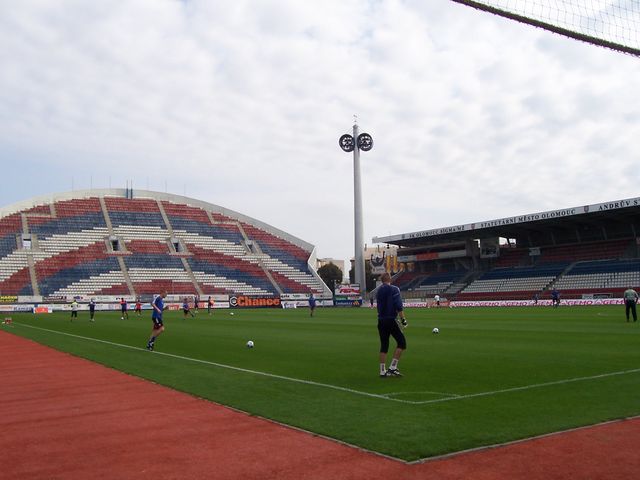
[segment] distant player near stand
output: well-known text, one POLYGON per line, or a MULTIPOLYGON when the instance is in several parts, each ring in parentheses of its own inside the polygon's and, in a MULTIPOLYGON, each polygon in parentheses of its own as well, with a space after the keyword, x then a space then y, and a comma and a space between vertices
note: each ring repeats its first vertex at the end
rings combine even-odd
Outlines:
POLYGON ((395 286, 391 285, 391 278, 390 274, 385 272, 381 277, 382 284, 378 289, 376 299, 377 303, 378 321, 378 328, 380 340, 380 377, 398 377, 402 376, 398 368, 398 364, 403 351, 406 350, 406 339, 398 323, 397 318, 399 315, 403 327, 407 327, 407 323, 403 309, 403 304, 399 288, 395 286), (391 335, 396 340, 397 346, 394 352, 393 358, 388 369, 386 369, 386 361, 389 345, 389 338, 391 335))
POLYGON ((140 297, 137 297, 136 300, 135 308, 135 312, 137 316, 141 316, 142 312, 142 305, 140 297))
POLYGON ((200 299, 198 295, 196 295, 198 294, 194 295, 194 307, 193 309, 196 314, 199 313, 199 305, 200 299))
POLYGON ((313 318, 316 307, 316 299, 313 294, 311 292, 308 300, 310 311, 310 316, 313 318))
POLYGON ((146 348, 150 351, 153 351, 156 339, 164 332, 163 318, 163 312, 166 308, 164 304, 164 300, 167 295, 167 291, 163 290, 154 300, 152 304, 152 314, 153 328, 146 348))
POLYGON ((441 306, 440 305, 440 298, 439 294, 437 294, 434 296, 434 300, 437 307, 441 306))
POLYGON ((560 305, 560 293, 554 288, 553 288, 551 293, 552 301, 552 305, 555 309, 556 308, 560 305))
POLYGON ((128 314, 128 305, 126 300, 122 297, 120 302, 121 310, 121 318, 123 321, 126 317, 127 321, 129 319, 128 314))
POLYGON ((75 317, 77 320, 78 309, 78 304, 75 298, 71 304, 71 317, 70 321, 74 321, 73 320, 75 317))
POLYGON ((639 299, 639 294, 631 287, 624 291, 623 296, 625 303, 625 307, 626 321, 629 322, 630 320, 629 315, 630 311, 632 312, 633 322, 637 321, 636 305, 639 299))
POLYGON ((96 304, 94 299, 92 298, 89 303, 89 307, 90 321, 93 322, 94 322, 95 318, 95 310, 96 304))
POLYGON ((183 306, 183 319, 186 319, 188 315, 191 315, 191 317, 194 317, 194 313, 190 311, 190 309, 189 302, 187 297, 185 297, 184 296, 182 308, 183 306))
POLYGON ((209 295, 207 302, 207 309, 208 315, 211 315, 214 302, 214 300, 209 295))

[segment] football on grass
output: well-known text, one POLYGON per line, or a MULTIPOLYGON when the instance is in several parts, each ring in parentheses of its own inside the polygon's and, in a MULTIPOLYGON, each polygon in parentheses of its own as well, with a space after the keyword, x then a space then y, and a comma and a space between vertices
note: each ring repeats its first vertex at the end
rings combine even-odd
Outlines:
POLYGON ((247 348, 253 348, 254 346, 254 342, 250 340, 246 343, 247 348))
POLYGON ((435 327, 434 327, 432 331, 433 334, 439 334, 439 328, 435 327))

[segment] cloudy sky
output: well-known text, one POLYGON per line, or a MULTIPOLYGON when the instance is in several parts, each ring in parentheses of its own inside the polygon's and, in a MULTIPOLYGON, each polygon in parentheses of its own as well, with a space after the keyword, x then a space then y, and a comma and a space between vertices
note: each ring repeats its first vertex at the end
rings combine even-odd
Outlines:
POLYGON ((631 197, 639 195, 640 59, 577 42, 444 0, 330 0, 311 2, 292 0, 140 0, 88 2, 84 0, 0 0, 0 157, 3 175, 0 204, 4 206, 39 195, 88 188, 122 187, 131 179, 134 187, 186 195, 236 210, 289 232, 317 246, 320 257, 347 258, 353 254, 353 157, 338 149, 338 136, 350 132, 356 113, 361 130, 373 135, 374 149, 362 155, 365 238, 433 228, 631 197))

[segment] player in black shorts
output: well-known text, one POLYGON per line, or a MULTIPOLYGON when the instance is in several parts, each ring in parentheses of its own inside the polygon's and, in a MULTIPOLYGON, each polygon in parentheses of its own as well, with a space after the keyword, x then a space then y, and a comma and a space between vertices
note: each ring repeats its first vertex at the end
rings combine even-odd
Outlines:
POLYGON ((191 312, 189 304, 188 299, 187 297, 184 297, 183 304, 183 312, 184 316, 183 319, 186 319, 188 315, 191 315, 191 317, 194 317, 194 313, 192 312, 191 312))
POLYGON ((199 308, 200 298, 197 294, 195 295, 194 296, 194 305, 193 310, 195 313, 195 314, 199 313, 199 308))
POLYGON ((164 330, 163 319, 163 312, 167 307, 163 304, 167 294, 166 290, 155 298, 152 304, 152 314, 153 328, 146 348, 150 351, 153 351, 157 337, 161 335, 164 330))
POLYGON ((126 317, 127 321, 129 319, 128 314, 128 305, 126 300, 122 297, 120 302, 121 310, 121 318, 123 321, 126 317))
POLYGON ((378 328, 380 339, 380 377, 394 376, 398 377, 402 375, 398 369, 398 362, 404 350, 406 350, 406 339, 396 319, 399 315, 402 327, 407 327, 407 322, 404 314, 402 300, 399 288, 390 284, 391 280, 390 274, 385 272, 381 277, 383 285, 379 287, 377 294, 378 328), (394 338, 397 344, 392 360, 388 369, 386 369, 386 361, 389 345, 389 339, 391 335, 394 338))
POLYGON ((89 304, 90 321, 93 322, 94 322, 95 318, 95 310, 96 304, 93 298, 91 300, 89 304))

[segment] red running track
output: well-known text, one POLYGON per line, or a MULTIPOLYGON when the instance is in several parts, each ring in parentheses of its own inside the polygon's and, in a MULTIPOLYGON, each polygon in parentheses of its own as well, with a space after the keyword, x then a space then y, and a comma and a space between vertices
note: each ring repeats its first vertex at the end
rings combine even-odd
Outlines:
POLYGON ((631 479, 640 476, 640 419, 620 421, 503 446, 475 451, 418 464, 406 464, 232 410, 43 346, 29 340, 0 331, 0 398, 3 404, 0 419, 0 478, 5 480, 50 479, 217 479, 330 479, 334 480, 367 478, 420 479, 631 479))

